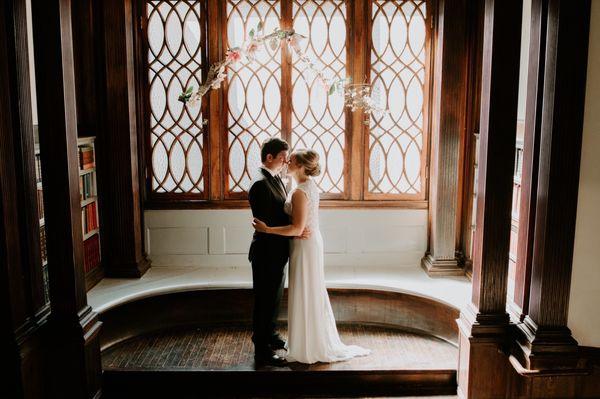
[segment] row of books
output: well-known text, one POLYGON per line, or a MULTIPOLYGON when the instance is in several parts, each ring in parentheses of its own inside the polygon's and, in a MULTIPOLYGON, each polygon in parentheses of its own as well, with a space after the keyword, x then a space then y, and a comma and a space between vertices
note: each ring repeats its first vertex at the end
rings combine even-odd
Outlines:
POLYGON ((79 147, 79 169, 84 170, 89 169, 95 167, 94 147, 90 145, 83 145, 79 147))
POLYGON ((85 274, 96 268, 100 263, 100 244, 99 235, 95 234, 83 243, 84 247, 84 268, 85 274))
POLYGON ((43 265, 47 263, 47 252, 46 239, 46 235, 45 226, 40 226, 40 246, 42 263, 43 265))
POLYGON ((82 208, 82 226, 84 235, 98 228, 97 207, 96 202, 92 202, 82 208))
POLYGON ((45 266, 44 264, 42 268, 43 274, 44 295, 44 299, 46 303, 50 302, 49 291, 50 293, 49 282, 48 268, 47 263, 45 266))
POLYGON ((94 173, 89 173, 80 176, 79 185, 80 192, 80 196, 82 201, 92 197, 96 196, 94 180, 94 173))
POLYGON ((41 154, 37 153, 35 155, 35 163, 36 179, 36 183, 40 183, 42 181, 41 166, 41 160, 40 155, 41 154))
POLYGON ((44 213, 43 194, 43 190, 40 186, 37 190, 37 202, 38 216, 40 220, 44 218, 44 213))

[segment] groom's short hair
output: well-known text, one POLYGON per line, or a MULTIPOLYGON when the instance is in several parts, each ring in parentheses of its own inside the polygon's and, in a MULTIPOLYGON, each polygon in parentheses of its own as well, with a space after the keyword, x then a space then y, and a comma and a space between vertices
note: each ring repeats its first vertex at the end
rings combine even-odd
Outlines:
POLYGON ((275 158, 281 151, 285 151, 289 150, 289 146, 286 141, 276 137, 271 137, 263 142, 261 149, 261 161, 265 162, 267 158, 267 155, 271 154, 275 158))

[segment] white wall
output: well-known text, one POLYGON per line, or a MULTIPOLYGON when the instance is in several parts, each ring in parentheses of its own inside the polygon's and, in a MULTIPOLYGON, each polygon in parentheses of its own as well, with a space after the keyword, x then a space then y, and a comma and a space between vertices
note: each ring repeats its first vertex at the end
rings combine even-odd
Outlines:
POLYGON ((592 11, 588 66, 582 153, 573 265, 568 325, 580 345, 600 347, 600 179, 600 162, 598 156, 600 152, 600 1, 594 0, 592 4, 592 11))
MULTIPOLYGON (((352 266, 356 267, 381 266, 417 266, 427 247, 427 210, 344 209, 325 209, 320 212, 321 231, 324 237, 326 266, 352 266)), ((251 215, 250 210, 151 210, 145 212, 146 230, 146 244, 153 266, 228 267, 244 266, 248 268, 247 254, 253 230, 250 223, 251 215)))

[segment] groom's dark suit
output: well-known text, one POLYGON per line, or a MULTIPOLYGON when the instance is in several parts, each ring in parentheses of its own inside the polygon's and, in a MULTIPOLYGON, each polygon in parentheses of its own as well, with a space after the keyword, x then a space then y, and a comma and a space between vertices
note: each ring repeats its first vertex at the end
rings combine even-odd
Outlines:
MULTIPOLYGON (((253 330, 253 340, 257 350, 263 350, 276 335, 275 328, 284 285, 284 269, 289 257, 289 238, 270 234, 255 232, 250 246, 249 257, 252 266, 254 299, 253 330)), ((248 197, 254 217, 259 219, 271 227, 289 225, 290 217, 284 212, 284 205, 286 198, 286 190, 280 178, 272 176, 267 170, 260 168, 261 175, 251 186, 248 197)))

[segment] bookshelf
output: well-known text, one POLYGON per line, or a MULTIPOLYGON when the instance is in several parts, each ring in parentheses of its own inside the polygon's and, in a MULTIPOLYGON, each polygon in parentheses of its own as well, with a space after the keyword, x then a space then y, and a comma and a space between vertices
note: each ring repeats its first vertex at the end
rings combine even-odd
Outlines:
MULTIPOLYGON (((100 229, 98 209, 98 197, 96 179, 95 156, 95 137, 87 137, 78 139, 78 146, 80 198, 81 208, 84 257, 84 268, 86 283, 86 290, 90 289, 101 280, 104 274, 101 262, 100 239, 100 229)), ((39 146, 35 145, 35 159, 37 194, 37 202, 39 222, 39 228, 45 300, 49 302, 48 260, 47 258, 43 195, 43 187, 39 146)))
POLYGON ((96 157, 95 150, 95 137, 78 138, 79 181, 81 212, 83 241, 84 263, 84 270, 86 278, 86 289, 88 290, 98 283, 103 276, 103 269, 101 263, 100 234, 100 228, 98 208, 98 199, 96 169, 95 161, 96 157))
POLYGON ((46 304, 49 302, 49 289, 48 266, 45 225, 43 195, 43 188, 41 170, 41 162, 39 144, 35 144, 35 169, 36 175, 37 197, 37 204, 39 223, 40 247, 41 259, 43 274, 44 296, 46 304))

